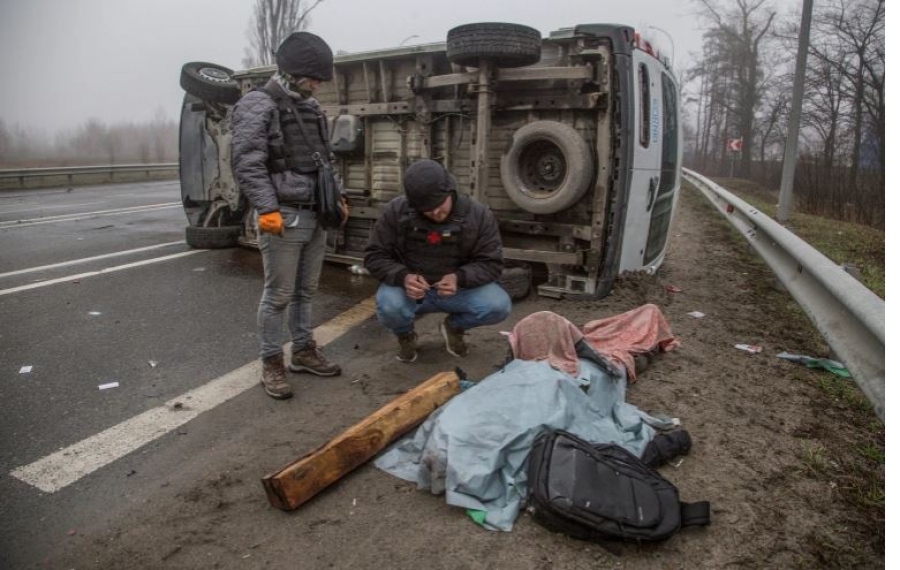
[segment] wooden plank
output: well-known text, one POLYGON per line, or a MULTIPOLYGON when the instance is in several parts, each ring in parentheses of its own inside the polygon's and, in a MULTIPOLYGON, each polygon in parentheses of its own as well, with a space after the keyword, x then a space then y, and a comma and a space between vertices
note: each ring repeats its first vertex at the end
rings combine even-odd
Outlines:
POLYGON ((372 457, 396 439, 419 424, 436 409, 460 392, 459 378, 455 372, 444 372, 434 376, 422 384, 400 396, 324 445, 261 480, 271 505, 284 510, 293 510, 308 501, 321 491, 372 457))

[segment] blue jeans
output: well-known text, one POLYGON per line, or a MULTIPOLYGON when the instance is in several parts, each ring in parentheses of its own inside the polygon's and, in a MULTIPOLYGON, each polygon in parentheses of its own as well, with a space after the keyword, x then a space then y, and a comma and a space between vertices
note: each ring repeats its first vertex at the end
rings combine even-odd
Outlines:
POLYGON ((511 298, 497 283, 490 283, 479 287, 468 289, 460 289, 454 296, 442 297, 434 290, 429 290, 423 300, 419 303, 407 296, 404 288, 381 284, 376 294, 377 310, 377 317, 380 323, 397 335, 413 332, 415 316, 423 314, 441 312, 449 314, 449 322, 452 327, 461 330, 466 330, 480 326, 495 324, 504 321, 511 311, 511 298))
POLYGON ((282 208, 285 223, 284 236, 260 233, 259 241, 264 270, 264 287, 258 310, 257 327, 260 358, 282 353, 284 317, 286 311, 293 352, 303 349, 313 339, 311 321, 313 295, 317 290, 325 251, 326 233, 318 224, 312 211, 305 210, 295 211, 282 208))

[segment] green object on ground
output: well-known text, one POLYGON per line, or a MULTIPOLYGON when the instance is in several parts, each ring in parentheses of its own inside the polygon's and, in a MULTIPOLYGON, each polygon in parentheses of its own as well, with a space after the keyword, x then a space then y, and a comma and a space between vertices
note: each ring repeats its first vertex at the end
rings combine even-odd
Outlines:
POLYGON ((797 355, 786 352, 781 352, 777 357, 804 364, 807 368, 822 368, 842 378, 850 378, 850 373, 842 363, 832 360, 824 358, 815 358, 804 355, 797 355))
POLYGON ((467 509, 466 513, 474 522, 481 526, 483 526, 487 515, 487 511, 471 509, 467 509))

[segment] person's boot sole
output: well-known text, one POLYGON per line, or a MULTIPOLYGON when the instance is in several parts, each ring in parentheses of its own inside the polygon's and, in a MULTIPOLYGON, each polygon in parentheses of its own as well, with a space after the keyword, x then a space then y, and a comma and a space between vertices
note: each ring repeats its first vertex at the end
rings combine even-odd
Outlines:
POLYGON ((445 347, 448 353, 456 357, 463 357, 467 355, 467 350, 464 354, 459 354, 455 352, 451 349, 445 323, 442 321, 439 325, 439 329, 442 336, 445 342, 445 347))
POLYGON ((418 353, 416 352, 411 359, 404 359, 398 355, 395 355, 395 357, 399 362, 406 363, 412 363, 416 361, 418 356, 418 353))
POLYGON ((271 392, 265 384, 261 382, 264 388, 266 394, 274 399, 281 400, 290 398, 294 395, 292 391, 288 393, 284 394, 278 394, 271 392))

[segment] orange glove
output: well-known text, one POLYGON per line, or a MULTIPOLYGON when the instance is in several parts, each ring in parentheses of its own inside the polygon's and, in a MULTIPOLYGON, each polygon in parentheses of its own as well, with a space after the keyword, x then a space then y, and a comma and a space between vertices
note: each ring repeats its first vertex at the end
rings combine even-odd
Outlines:
POLYGON ((279 211, 275 211, 259 215, 258 225, 261 232, 283 235, 284 223, 282 216, 279 211))

